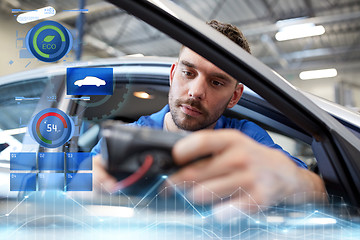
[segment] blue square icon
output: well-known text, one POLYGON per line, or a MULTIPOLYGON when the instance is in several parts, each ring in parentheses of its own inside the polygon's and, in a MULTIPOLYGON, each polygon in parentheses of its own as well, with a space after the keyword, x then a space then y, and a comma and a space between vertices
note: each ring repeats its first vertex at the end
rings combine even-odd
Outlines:
POLYGON ((10 191, 36 191, 36 173, 10 173, 10 191))
POLYGON ((62 152, 39 152, 38 155, 38 169, 41 170, 49 170, 60 171, 64 171, 65 167, 64 166, 64 153, 62 152))
POLYGON ((69 191, 92 191, 92 173, 67 173, 66 176, 66 190, 69 191))
POLYGON ((113 68, 67 68, 67 74, 66 78, 67 84, 67 95, 113 95, 113 68))
POLYGON ((92 157, 91 153, 87 152, 70 152, 66 154, 67 160, 67 170, 69 171, 88 170, 92 170, 92 157))
POLYGON ((36 153, 34 152, 13 152, 11 153, 10 154, 10 170, 32 170, 36 169, 36 153))
POLYGON ((49 190, 58 190, 63 191, 64 189, 64 184, 65 180, 64 177, 64 173, 39 173, 38 176, 38 186, 40 191, 49 190))

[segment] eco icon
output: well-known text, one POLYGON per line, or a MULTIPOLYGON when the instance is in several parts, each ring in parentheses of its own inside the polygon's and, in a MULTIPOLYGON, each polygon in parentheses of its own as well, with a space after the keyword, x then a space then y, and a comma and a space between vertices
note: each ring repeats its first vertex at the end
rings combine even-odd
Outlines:
POLYGON ((45 37, 43 41, 46 42, 51 42, 54 38, 55 36, 54 35, 52 36, 49 35, 45 37))
POLYGON ((27 49, 37 58, 42 61, 47 62, 53 62, 58 60, 65 56, 70 50, 72 46, 72 37, 69 31, 59 23, 52 21, 45 21, 38 24, 29 31, 26 36, 26 41, 27 49))

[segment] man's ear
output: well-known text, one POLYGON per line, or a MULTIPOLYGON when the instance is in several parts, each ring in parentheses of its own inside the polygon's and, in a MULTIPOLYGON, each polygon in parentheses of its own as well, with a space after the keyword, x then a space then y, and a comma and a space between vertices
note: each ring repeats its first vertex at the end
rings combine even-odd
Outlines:
POLYGON ((232 108, 240 99, 243 93, 244 89, 244 85, 240 83, 238 84, 237 85, 230 101, 228 104, 227 108, 232 108))
POLYGON ((174 76, 177 65, 177 62, 173 63, 175 64, 172 64, 170 71, 169 82, 170 86, 171 86, 174 76))

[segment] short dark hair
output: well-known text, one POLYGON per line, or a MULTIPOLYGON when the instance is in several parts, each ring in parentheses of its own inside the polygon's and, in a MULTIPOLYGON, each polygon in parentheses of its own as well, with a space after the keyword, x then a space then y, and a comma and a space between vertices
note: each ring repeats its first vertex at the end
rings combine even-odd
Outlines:
POLYGON ((251 54, 251 51, 248 43, 247 40, 241 31, 235 26, 231 24, 227 23, 223 23, 216 20, 212 20, 205 23, 207 24, 219 32, 223 34, 238 45, 249 53, 251 54))
MULTIPOLYGON (((249 44, 247 40, 243 34, 240 30, 240 29, 233 25, 228 23, 223 23, 219 21, 215 20, 212 20, 205 23, 210 26, 219 32, 223 34, 242 48, 246 51, 251 54, 251 52, 249 44)), ((183 44, 180 49, 179 54, 180 55, 184 46, 183 44)))

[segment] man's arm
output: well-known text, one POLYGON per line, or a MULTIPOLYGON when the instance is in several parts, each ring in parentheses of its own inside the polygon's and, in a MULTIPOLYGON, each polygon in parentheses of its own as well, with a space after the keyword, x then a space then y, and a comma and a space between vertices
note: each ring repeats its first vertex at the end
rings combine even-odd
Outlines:
MULTIPOLYGON (((263 208, 282 202, 289 196, 293 204, 314 201, 326 201, 326 191, 322 179, 317 175, 296 165, 288 156, 281 151, 264 146, 238 131, 227 129, 214 131, 205 130, 194 133, 178 142, 173 149, 173 155, 176 163, 182 165, 202 156, 212 156, 196 162, 185 167, 170 177, 168 182, 175 183, 181 183, 185 181, 194 181, 198 183, 191 191, 190 199, 198 203, 213 203, 215 194, 224 199, 232 195, 224 204, 249 213, 258 211, 263 208), (204 188, 210 190, 204 192, 204 188)), ((222 211, 222 217, 228 217, 227 211, 222 211)))
POLYGON ((298 166, 303 168, 307 168, 307 166, 304 162, 290 154, 277 144, 275 144, 269 133, 256 124, 250 121, 244 119, 240 120, 234 118, 230 118, 222 117, 219 121, 219 125, 221 125, 222 126, 217 129, 222 128, 231 128, 236 129, 260 143, 271 148, 277 149, 283 152, 295 162, 298 166))

